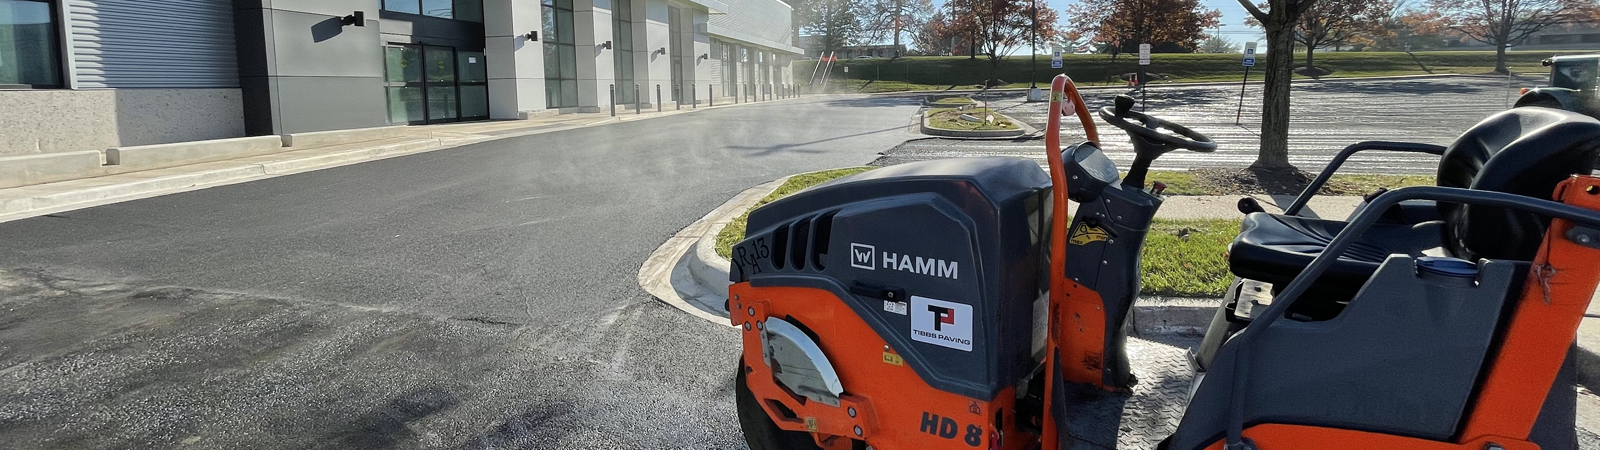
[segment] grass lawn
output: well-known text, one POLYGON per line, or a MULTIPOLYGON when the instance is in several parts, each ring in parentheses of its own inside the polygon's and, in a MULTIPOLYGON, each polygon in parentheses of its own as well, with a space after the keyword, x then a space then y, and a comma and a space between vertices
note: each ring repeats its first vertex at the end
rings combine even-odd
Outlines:
MULTIPOLYGON (((1232 279, 1224 255, 1228 246, 1239 232, 1238 220, 1170 220, 1156 219, 1148 234, 1142 256, 1142 294, 1187 297, 1220 297, 1232 279)), ((1072 257, 1069 247, 1068 258, 1072 257)))
MULTIPOLYGON (((855 167, 814 172, 796 175, 791 177, 774 191, 756 203, 751 209, 752 210, 793 193, 825 182, 874 169, 873 167, 855 167)), ((717 235, 715 250, 720 257, 727 258, 731 257, 731 246, 744 238, 750 211, 746 211, 731 222, 717 235)))
MULTIPOLYGON (((1142 257, 1143 269, 1142 294, 1193 297, 1218 297, 1225 290, 1232 277, 1228 270, 1223 254, 1237 233, 1239 224, 1234 220, 1156 220, 1148 237, 1142 257)), ((792 177, 771 194, 762 199, 752 210, 790 194, 830 180, 870 170, 867 166, 802 174, 792 177)), ((730 257, 732 245, 744 238, 749 212, 747 211, 721 230, 716 239, 716 253, 725 258, 730 257)))
POLYGON ((1019 126, 1012 122, 1009 117, 994 113, 988 108, 982 107, 960 111, 955 108, 933 108, 925 112, 929 118, 929 125, 935 128, 950 130, 972 131, 985 130, 1016 130, 1019 126), (961 114, 970 114, 982 119, 991 114, 996 114, 994 122, 973 122, 959 119, 961 114))
POLYGON ((968 105, 976 103, 972 99, 965 97, 945 97, 930 103, 936 105, 953 106, 968 105))
MULTIPOLYGON (((1137 56, 1092 54, 1088 55, 1064 55, 1064 70, 1049 69, 1049 55, 1038 55, 1040 70, 1030 72, 1030 60, 1026 55, 1004 58, 993 70, 987 58, 969 59, 964 56, 939 56, 841 60, 834 65, 829 85, 840 90, 863 92, 883 92, 917 90, 969 89, 989 78, 992 70, 995 77, 1007 82, 1002 88, 1029 87, 1030 80, 1045 86, 1058 73, 1065 73, 1081 86, 1126 84, 1118 75, 1137 71, 1137 56), (847 78, 843 67, 851 67, 847 78)), ((1315 58, 1317 67, 1333 70, 1326 78, 1440 74, 1484 74, 1493 71, 1495 56, 1491 51, 1437 51, 1428 52, 1318 52, 1315 58)), ((1153 55, 1148 71, 1163 76, 1153 83, 1220 81, 1239 81, 1243 73, 1239 54, 1186 54, 1164 53, 1153 55)), ((1507 53, 1508 67, 1515 73, 1537 76, 1549 72, 1539 62, 1557 54, 1586 53, 1582 51, 1513 51, 1507 53)), ((811 73, 816 60, 794 62, 794 71, 798 74, 811 73)), ((1261 71, 1251 71, 1251 80, 1264 80, 1261 71)), ((1303 67, 1304 55, 1298 54, 1296 60, 1303 67)))
MULTIPOLYGON (((1383 187, 1391 189, 1408 186, 1428 186, 1435 185, 1435 175, 1346 174, 1335 174, 1325 186, 1323 195, 1365 195, 1383 187)), ((1216 183, 1186 171, 1151 171, 1147 177, 1147 182, 1159 181, 1167 185, 1165 195, 1233 195, 1242 194, 1237 187, 1216 183)), ((1299 194, 1298 189, 1292 194, 1299 194)))

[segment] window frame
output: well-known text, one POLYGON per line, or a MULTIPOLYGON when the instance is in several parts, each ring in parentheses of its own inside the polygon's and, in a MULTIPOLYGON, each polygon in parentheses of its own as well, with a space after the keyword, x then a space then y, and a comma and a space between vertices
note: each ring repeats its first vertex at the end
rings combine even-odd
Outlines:
POLYGON ((55 84, 0 84, 0 91, 11 90, 62 90, 71 88, 73 75, 71 58, 68 49, 70 35, 67 31, 67 26, 64 21, 63 0, 17 0, 22 2, 41 3, 46 5, 49 11, 54 40, 51 51, 55 56, 55 84))

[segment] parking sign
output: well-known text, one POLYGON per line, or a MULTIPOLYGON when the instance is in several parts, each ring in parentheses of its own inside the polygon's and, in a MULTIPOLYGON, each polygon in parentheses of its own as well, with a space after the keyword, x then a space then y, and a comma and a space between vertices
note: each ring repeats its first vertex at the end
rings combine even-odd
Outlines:
POLYGON ((1147 66, 1150 65, 1151 44, 1140 44, 1139 49, 1139 65, 1147 66))
POLYGON ((1243 55, 1243 66, 1247 67, 1251 67, 1255 64, 1257 43, 1253 41, 1249 42, 1246 42, 1243 55))
POLYGON ((1062 52, 1061 48, 1055 48, 1052 53, 1052 61, 1051 66, 1052 68, 1059 69, 1063 67, 1062 52))

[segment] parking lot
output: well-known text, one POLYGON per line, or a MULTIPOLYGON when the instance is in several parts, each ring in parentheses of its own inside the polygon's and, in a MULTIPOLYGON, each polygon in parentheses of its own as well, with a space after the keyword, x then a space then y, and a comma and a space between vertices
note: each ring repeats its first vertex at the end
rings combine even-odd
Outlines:
MULTIPOLYGON (((1400 80, 1303 82, 1293 85, 1290 143, 1290 161, 1302 169, 1315 172, 1347 144, 1370 140, 1421 142, 1446 145, 1481 119, 1510 107, 1520 87, 1540 84, 1538 79, 1459 76, 1400 80)), ((1155 162, 1154 169, 1180 170, 1205 167, 1244 167, 1254 161, 1258 150, 1262 86, 1258 83, 1247 87, 1238 126, 1235 121, 1241 87, 1237 84, 1177 87, 1148 87, 1145 93, 1144 112, 1189 127, 1210 137, 1219 144, 1217 152, 1206 154, 1181 151, 1168 154, 1155 162)), ((1006 155, 1043 159, 1038 140, 980 141, 950 139, 924 139, 906 143, 888 152, 880 164, 961 156, 1006 155)), ((1426 155, 1375 152, 1356 157, 1340 171, 1362 173, 1432 173, 1437 158, 1426 155)), ((977 95, 1000 112, 1042 129, 1046 118, 1046 103, 1024 103, 1024 93, 977 95)), ((1126 135, 1097 119, 1104 149, 1119 165, 1126 166, 1133 160, 1132 147, 1126 135)), ((1113 97, 1128 90, 1096 88, 1082 92, 1092 109, 1111 105, 1113 97)), ((1084 139, 1075 118, 1067 118, 1063 142, 1074 142, 1084 139)))

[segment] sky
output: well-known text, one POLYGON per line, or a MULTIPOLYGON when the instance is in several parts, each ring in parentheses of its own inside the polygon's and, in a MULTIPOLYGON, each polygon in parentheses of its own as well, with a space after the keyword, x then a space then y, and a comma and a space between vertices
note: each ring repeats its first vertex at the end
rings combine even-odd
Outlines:
MULTIPOLYGON (((1260 29, 1250 27, 1244 24, 1248 12, 1235 0, 1201 0, 1201 4, 1206 8, 1221 10, 1222 15, 1220 31, 1221 36, 1241 46, 1247 41, 1252 40, 1265 41, 1260 29)), ((1039 0, 1060 13, 1065 11, 1067 6, 1076 2, 1076 0, 1039 0)), ((933 0, 935 7, 942 7, 944 0, 933 0)), ((1213 28, 1207 32, 1214 35, 1219 29, 1213 28)), ((1040 53, 1048 53, 1048 49, 1041 49, 1040 53)), ((1262 42, 1258 44, 1264 49, 1266 43, 1262 42)))

